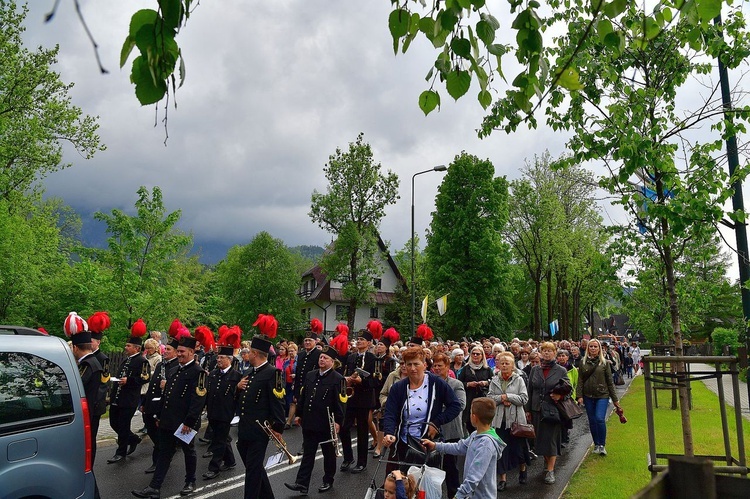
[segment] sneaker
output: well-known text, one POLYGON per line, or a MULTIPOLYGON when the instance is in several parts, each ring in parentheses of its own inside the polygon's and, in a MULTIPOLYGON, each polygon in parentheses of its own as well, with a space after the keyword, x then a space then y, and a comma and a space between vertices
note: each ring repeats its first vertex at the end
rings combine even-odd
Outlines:
POLYGON ((554 471, 550 470, 548 470, 545 475, 544 482, 547 484, 554 484, 555 482, 555 478, 554 471))
POLYGON ((604 445, 600 446, 599 447, 600 451, 599 454, 603 456, 606 456, 607 454, 607 452, 604 445))
POLYGON ((595 445, 593 450, 593 454, 600 454, 600 447, 599 445, 595 445))

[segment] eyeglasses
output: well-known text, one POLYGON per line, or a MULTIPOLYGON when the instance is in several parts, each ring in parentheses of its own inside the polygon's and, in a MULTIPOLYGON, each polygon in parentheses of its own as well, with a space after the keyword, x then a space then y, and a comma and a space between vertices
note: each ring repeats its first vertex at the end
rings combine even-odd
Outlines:
POLYGON ((472 352, 471 355, 476 355, 478 356, 483 354, 480 352, 472 352))

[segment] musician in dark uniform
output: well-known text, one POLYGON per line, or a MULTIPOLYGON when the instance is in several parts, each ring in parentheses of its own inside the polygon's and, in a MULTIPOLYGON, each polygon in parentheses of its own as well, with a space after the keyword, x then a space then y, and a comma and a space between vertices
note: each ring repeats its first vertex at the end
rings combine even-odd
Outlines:
POLYGON ((308 330, 303 341, 303 349, 299 351, 295 369, 294 397, 295 403, 299 398, 301 387, 304 382, 307 373, 314 371, 318 368, 318 358, 320 354, 320 350, 316 346, 317 334, 311 330, 308 330))
POLYGON ((291 490, 307 494, 318 446, 322 448, 324 473, 322 484, 317 491, 321 493, 332 489, 336 467, 336 456, 332 438, 337 435, 344 416, 343 405, 346 399, 346 387, 343 376, 334 370, 334 362, 338 357, 335 349, 329 346, 324 346, 319 357, 318 369, 307 374, 304 380, 299 401, 299 415, 296 422, 302 426, 303 440, 303 455, 301 464, 294 484, 283 484, 291 490), (331 428, 330 416, 333 418, 333 428, 331 428))
POLYGON ((137 497, 159 499, 161 488, 178 445, 180 446, 185 457, 185 484, 179 494, 183 496, 191 494, 195 489, 197 461, 194 435, 188 444, 174 435, 178 432, 183 435, 188 435, 193 431, 200 429, 201 415, 206 399, 206 373, 195 361, 196 339, 189 336, 184 336, 179 339, 177 354, 179 366, 176 372, 168 378, 163 391, 157 420, 159 444, 159 454, 156 469, 148 487, 130 492, 137 497))
POLYGON ((229 434, 231 422, 235 414, 235 396, 238 383, 242 377, 238 371, 232 367, 235 345, 239 346, 240 338, 237 332, 229 330, 224 337, 220 337, 217 355, 217 367, 209 374, 207 384, 208 393, 206 403, 209 424, 213 431, 211 443, 208 449, 212 456, 208 466, 208 471, 202 475, 204 480, 209 480, 217 477, 221 471, 225 471, 235 467, 236 463, 231 444, 231 438, 229 434))
MULTIPOLYGON (((373 455, 374 458, 379 458, 382 452, 383 434, 381 427, 382 408, 380 404, 379 395, 385 383, 387 376, 396 368, 396 361, 390 354, 390 350, 391 340, 384 337, 375 345, 375 368, 373 375, 375 382, 374 390, 375 392, 375 408, 372 415, 372 419, 376 428, 375 441, 375 451, 373 455)), ((372 434, 372 426, 370 429, 372 434)))
POLYGON ((368 453, 369 413, 375 406, 375 380, 373 375, 375 368, 375 355, 369 351, 372 339, 371 333, 366 330, 361 330, 358 335, 356 342, 356 351, 349 354, 346 360, 344 374, 346 381, 347 387, 352 389, 353 393, 347 401, 344 421, 341 430, 341 439, 344 460, 340 468, 341 471, 349 471, 354 462, 350 430, 356 419, 357 431, 357 466, 351 469, 351 473, 360 473, 366 470, 368 453))
MULTIPOLYGON (((110 387, 110 361, 108 356, 99 349, 104 331, 109 328, 111 322, 107 312, 96 312, 87 320, 89 331, 91 336, 92 354, 98 361, 102 369, 99 390, 98 404, 93 410, 90 406, 90 411, 92 430, 92 435, 96 437, 101 418, 106 412, 110 387), (92 428, 96 425, 96 431, 92 428)), ((94 462, 95 452, 92 456, 92 466, 94 462)), ((95 437, 92 441, 95 450, 95 437)))
POLYGON ((145 417, 145 422, 147 433, 153 444, 152 459, 152 465, 144 471, 148 474, 155 472, 159 454, 160 444, 159 433, 156 421, 161 405, 161 399, 166 382, 178 369, 180 364, 177 358, 177 350, 179 343, 177 338, 172 337, 165 346, 162 361, 157 364, 151 377, 148 389, 141 407, 141 411, 145 417))
POLYGON ((131 421, 140 402, 140 392, 141 386, 150 380, 150 363, 141 355, 142 339, 147 333, 146 326, 142 319, 138 319, 131 328, 131 335, 125 345, 125 352, 128 356, 122 363, 117 372, 118 381, 113 383, 110 396, 110 425, 117 434, 117 442, 118 446, 114 456, 106 461, 109 465, 123 460, 127 454, 132 454, 141 440, 136 434, 131 431, 131 421))
POLYGON ((264 465, 264 459, 270 436, 261 425, 267 424, 269 432, 280 438, 285 423, 283 399, 285 393, 283 373, 268 362, 268 353, 271 347, 271 340, 275 337, 278 324, 273 316, 261 314, 255 324, 266 337, 255 336, 251 343, 249 358, 252 367, 247 375, 237 384, 237 399, 239 416, 237 449, 246 468, 244 499, 273 499, 274 495, 264 465))
MULTIPOLYGON (((87 323, 74 312, 71 312, 66 319, 64 326, 65 333, 71 340, 73 354, 78 363, 79 372, 81 376, 89 412, 91 447, 92 445, 92 471, 96 450, 96 436, 98 429, 99 417, 94 415, 96 408, 101 401, 100 392, 102 368, 97 359, 93 356, 90 333, 87 329, 87 323)), ((100 497, 98 486, 95 478, 95 499, 100 497)))

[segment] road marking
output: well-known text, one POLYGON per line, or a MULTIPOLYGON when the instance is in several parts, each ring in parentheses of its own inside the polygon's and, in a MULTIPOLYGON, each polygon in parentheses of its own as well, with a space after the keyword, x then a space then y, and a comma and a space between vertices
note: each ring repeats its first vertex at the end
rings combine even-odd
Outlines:
MULTIPOLYGON (((218 494, 224 493, 244 486, 245 473, 218 481, 215 481, 201 487, 197 487, 194 493, 190 495, 191 499, 205 499, 213 497, 218 494)), ((300 466, 301 462, 301 455, 300 460, 293 464, 289 464, 275 468, 267 473, 269 477, 291 470, 300 466)), ((321 449, 317 449, 315 461, 319 460, 323 457, 321 449)), ((183 496, 176 494, 166 499, 179 499, 183 496)), ((356 444, 357 438, 352 438, 352 445, 356 444)))

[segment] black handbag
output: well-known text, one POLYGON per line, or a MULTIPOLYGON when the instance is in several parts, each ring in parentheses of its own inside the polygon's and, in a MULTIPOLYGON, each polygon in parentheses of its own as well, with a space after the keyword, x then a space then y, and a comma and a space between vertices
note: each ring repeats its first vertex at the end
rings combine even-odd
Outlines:
POLYGON ((540 413, 540 417, 542 421, 553 423, 558 423, 561 421, 560 412, 557 407, 557 405, 550 402, 545 399, 541 401, 540 413))
POLYGON ((561 419, 565 421, 568 421, 576 419, 583 415, 584 410, 571 397, 567 397, 557 402, 557 406, 561 419))
POLYGON ((442 468, 442 454, 436 451, 428 451, 425 446, 421 443, 421 439, 407 433, 406 451, 403 462, 419 466, 425 465, 436 468, 442 468))

